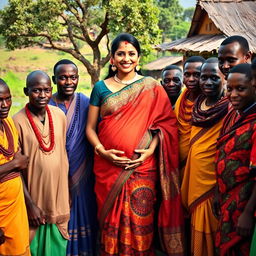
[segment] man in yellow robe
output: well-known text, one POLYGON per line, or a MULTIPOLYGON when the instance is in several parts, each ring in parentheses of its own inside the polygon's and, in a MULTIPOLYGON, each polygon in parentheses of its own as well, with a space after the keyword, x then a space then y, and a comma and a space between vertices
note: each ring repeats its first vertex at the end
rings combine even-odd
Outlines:
POLYGON ((12 103, 10 91, 6 83, 0 78, 0 228, 1 232, 0 255, 5 256, 5 255, 12 256, 26 256, 30 255, 29 244, 29 229, 26 208, 24 198, 22 180, 20 175, 20 171, 28 167, 28 158, 20 153, 18 150, 18 134, 12 119, 8 115, 12 103))
POLYGON ((195 100, 201 92, 199 84, 200 70, 202 65, 205 61, 204 57, 197 56, 193 56, 189 58, 184 62, 183 71, 184 75, 183 82, 185 84, 186 88, 181 94, 176 102, 175 108, 174 110, 178 121, 179 139, 179 153, 180 165, 181 173, 183 173, 189 149, 189 144, 191 128, 191 115, 193 106, 195 100))
POLYGON ((214 239, 217 226, 217 220, 212 212, 212 207, 213 193, 216 182, 215 163, 216 144, 222 125, 222 121, 228 110, 228 100, 224 97, 224 77, 218 67, 218 58, 208 58, 201 68, 200 83, 202 93, 195 101, 191 119, 192 124, 187 161, 185 167, 181 190, 183 204, 191 216, 191 255, 198 256, 214 256, 214 239))

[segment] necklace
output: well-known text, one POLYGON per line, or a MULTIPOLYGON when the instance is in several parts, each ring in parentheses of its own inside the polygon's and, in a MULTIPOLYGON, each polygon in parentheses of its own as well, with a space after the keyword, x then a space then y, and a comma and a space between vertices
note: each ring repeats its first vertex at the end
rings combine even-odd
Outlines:
POLYGON ((6 131, 6 135, 8 143, 8 149, 5 149, 1 144, 0 147, 0 153, 7 157, 10 157, 14 155, 14 140, 11 132, 7 124, 3 119, 2 121, 3 126, 5 133, 6 131))
POLYGON ((44 145, 42 137, 34 121, 33 120, 32 116, 28 108, 28 103, 25 108, 25 110, 26 114, 34 132, 39 143, 40 149, 45 152, 50 152, 53 148, 55 143, 54 138, 54 129, 52 117, 48 106, 46 104, 46 111, 48 115, 49 121, 50 140, 50 145, 51 146, 47 147, 44 145))
POLYGON ((130 80, 125 80, 127 81, 120 80, 117 76, 117 75, 116 73, 114 77, 113 77, 116 82, 119 83, 126 85, 128 85, 136 81, 137 79, 138 81, 138 76, 139 76, 137 72, 136 71, 135 77, 130 80))

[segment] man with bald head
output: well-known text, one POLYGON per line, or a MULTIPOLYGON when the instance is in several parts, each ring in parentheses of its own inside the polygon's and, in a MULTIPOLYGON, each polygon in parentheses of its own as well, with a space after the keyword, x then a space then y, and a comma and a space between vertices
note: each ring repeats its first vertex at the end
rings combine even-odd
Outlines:
POLYGON ((235 35, 227 38, 222 42, 219 48, 218 52, 218 56, 219 68, 224 75, 226 80, 228 75, 231 68, 239 64, 246 63, 251 63, 251 57, 252 55, 249 49, 249 45, 247 40, 243 37, 239 35, 235 35))
POLYGON ((50 78, 47 74, 38 70, 30 73, 27 77, 24 92, 29 99, 28 104, 13 117, 20 136, 19 140, 22 151, 31 158, 26 172, 24 172, 25 188, 25 197, 30 227, 30 240, 32 241, 30 247, 32 255, 66 255, 66 248, 68 236, 67 227, 69 216, 68 168, 68 161, 65 147, 66 141, 66 118, 63 112, 54 106, 47 106, 52 94, 52 90, 50 78))
POLYGON ((29 230, 22 183, 20 172, 28 167, 28 157, 22 154, 21 153, 18 147, 18 133, 11 117, 8 117, 12 102, 10 91, 8 86, 4 80, 0 79, 0 255, 22 255, 26 256, 30 255, 29 244, 29 230))

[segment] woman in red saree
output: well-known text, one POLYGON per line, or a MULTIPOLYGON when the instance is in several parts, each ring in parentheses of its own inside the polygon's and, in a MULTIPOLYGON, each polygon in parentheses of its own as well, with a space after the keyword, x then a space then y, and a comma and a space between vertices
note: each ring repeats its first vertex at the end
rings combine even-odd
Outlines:
POLYGON ((89 140, 95 149, 95 157, 94 170, 96 178, 95 190, 98 204, 98 216, 101 230, 100 239, 100 255, 155 255, 153 242, 156 238, 156 232, 153 220, 157 220, 159 231, 159 240, 164 251, 169 255, 183 255, 182 231, 183 221, 183 216, 181 208, 178 166, 178 139, 176 119, 166 93, 159 83, 151 78, 138 75, 135 69, 139 61, 140 49, 138 41, 131 34, 120 34, 112 43, 112 55, 111 59, 112 71, 105 81, 100 81, 95 85, 91 96, 88 120, 86 132, 89 140), (157 217, 155 213, 156 198, 160 198, 157 217), (97 128, 97 121, 100 114, 101 120, 97 128), (155 189, 159 183, 159 190, 155 189))
POLYGON ((232 106, 224 121, 220 138, 218 139, 216 161, 216 168, 218 188, 214 205, 215 214, 219 216, 219 223, 215 242, 217 251, 217 255, 226 256, 249 256, 250 246, 254 224, 254 214, 256 206, 256 188, 255 184, 256 170, 256 96, 256 92, 251 83, 250 64, 239 64, 231 69, 227 81, 227 96, 232 106))

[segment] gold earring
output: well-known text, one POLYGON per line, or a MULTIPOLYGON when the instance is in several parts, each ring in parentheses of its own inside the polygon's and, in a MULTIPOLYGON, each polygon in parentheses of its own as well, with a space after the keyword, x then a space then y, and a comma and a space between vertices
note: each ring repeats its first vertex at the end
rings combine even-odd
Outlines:
POLYGON ((111 69, 114 73, 117 69, 117 68, 113 63, 111 66, 111 69))
POLYGON ((138 72, 139 72, 141 68, 138 64, 135 68, 135 71, 138 72))

